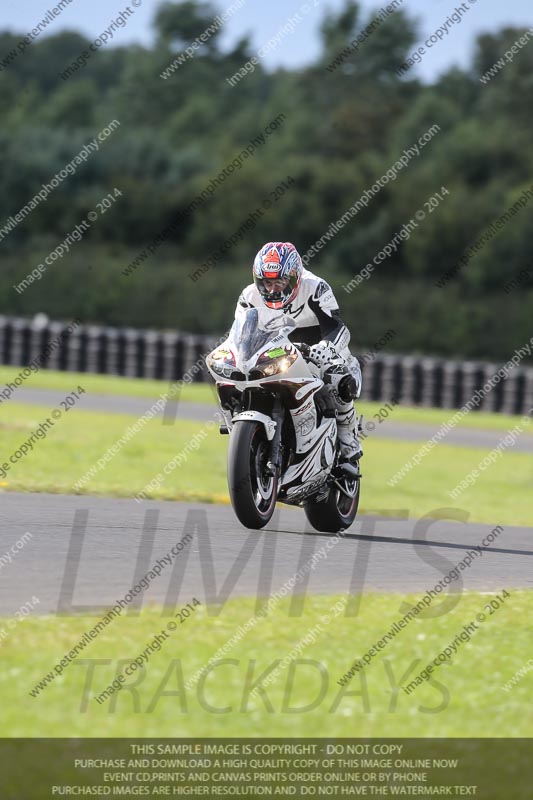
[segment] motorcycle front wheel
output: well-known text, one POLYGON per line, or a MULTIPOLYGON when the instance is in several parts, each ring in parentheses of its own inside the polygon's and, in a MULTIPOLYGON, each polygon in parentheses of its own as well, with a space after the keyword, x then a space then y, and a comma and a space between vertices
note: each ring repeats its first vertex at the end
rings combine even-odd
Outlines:
POLYGON ((228 486, 233 509, 240 522, 247 528, 260 529, 269 522, 273 514, 277 498, 278 484, 278 477, 268 474, 267 469, 270 453, 270 446, 263 424, 253 421, 239 421, 234 426, 231 432, 228 453, 228 486))
POLYGON ((340 479, 331 486, 329 493, 324 500, 318 501, 311 499, 304 503, 304 510, 308 520, 315 529, 321 532, 337 533, 350 527, 356 516, 359 504, 360 492, 360 478, 345 477, 340 479))

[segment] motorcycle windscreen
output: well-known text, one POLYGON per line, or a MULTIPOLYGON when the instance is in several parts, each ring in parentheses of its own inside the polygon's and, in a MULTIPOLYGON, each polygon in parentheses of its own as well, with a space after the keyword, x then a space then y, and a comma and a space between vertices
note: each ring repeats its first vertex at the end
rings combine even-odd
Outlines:
POLYGON ((237 348, 240 358, 247 362, 256 353, 262 349, 285 328, 286 335, 296 326, 293 320, 282 314, 271 316, 271 312, 256 308, 250 308, 236 319, 232 327, 230 335, 237 348))

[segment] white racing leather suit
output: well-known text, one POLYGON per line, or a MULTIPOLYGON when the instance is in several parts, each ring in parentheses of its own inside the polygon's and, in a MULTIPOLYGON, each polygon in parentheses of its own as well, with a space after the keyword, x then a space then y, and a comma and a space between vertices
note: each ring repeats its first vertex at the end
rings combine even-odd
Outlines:
MULTIPOLYGON (((344 400, 339 396, 338 387, 341 380, 347 375, 351 375, 357 386, 355 396, 359 397, 362 384, 361 368, 357 359, 349 351, 350 333, 340 316, 338 304, 331 288, 326 282, 308 270, 304 268, 296 297, 290 304, 279 310, 271 310, 272 317, 284 313, 294 321, 297 327, 290 337, 294 342, 302 342, 310 346, 321 344, 319 348, 319 358, 313 362, 319 366, 321 377, 337 412, 338 435, 342 458, 352 459, 360 454, 361 450, 357 429, 357 421, 353 400, 344 400)), ((255 285, 251 284, 243 290, 239 298, 235 313, 236 319, 248 309, 254 307, 261 308, 263 314, 269 311, 255 285)), ((317 347, 312 347, 312 353, 317 347)))

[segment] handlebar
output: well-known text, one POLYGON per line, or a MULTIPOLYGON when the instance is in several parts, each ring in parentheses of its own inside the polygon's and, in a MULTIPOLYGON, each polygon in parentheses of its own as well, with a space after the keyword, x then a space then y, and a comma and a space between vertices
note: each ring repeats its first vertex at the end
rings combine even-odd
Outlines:
POLYGON ((311 348, 308 344, 301 342, 293 342, 294 346, 299 349, 304 359, 307 361, 309 358, 311 348))

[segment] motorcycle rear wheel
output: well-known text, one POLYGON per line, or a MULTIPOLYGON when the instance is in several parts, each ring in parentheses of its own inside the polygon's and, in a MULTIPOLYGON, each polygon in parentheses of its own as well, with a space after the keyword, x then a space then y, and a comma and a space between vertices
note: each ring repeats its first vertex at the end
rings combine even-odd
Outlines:
POLYGON ((346 477, 337 482, 350 494, 350 498, 334 485, 331 486, 329 493, 325 499, 320 501, 309 499, 304 504, 304 510, 308 520, 315 529, 321 532, 337 533, 350 527, 354 521, 358 510, 360 494, 360 478, 353 479, 346 477))
POLYGON ((269 460, 270 446, 263 424, 253 421, 239 421, 234 426, 231 432, 228 453, 228 486, 233 509, 240 522, 247 528, 256 529, 262 528, 270 521, 275 508, 278 490, 278 476, 271 476, 265 471, 269 460))

